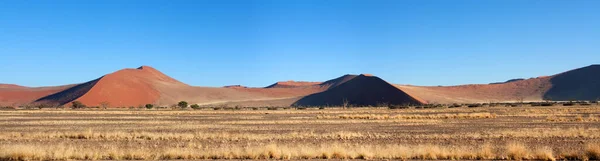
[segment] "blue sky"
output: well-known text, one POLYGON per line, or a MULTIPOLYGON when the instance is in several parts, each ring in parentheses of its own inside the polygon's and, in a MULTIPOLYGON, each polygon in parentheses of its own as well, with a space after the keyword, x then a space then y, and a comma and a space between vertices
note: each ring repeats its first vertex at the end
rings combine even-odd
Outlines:
POLYGON ((252 86, 266 86, 276 81, 292 80, 323 81, 347 74, 371 73, 393 83, 421 85, 449 85, 498 82, 514 78, 526 78, 557 73, 600 62, 600 1, 588 0, 561 1, 523 0, 453 0, 394 0, 390 1, 324 0, 275 0, 271 1, 251 0, 231 1, 227 0, 155 1, 116 0, 88 1, 26 1, 8 0, 0 6, 0 82, 32 86, 60 85, 84 82, 121 69, 149 65, 185 83, 200 86, 219 86, 237 84, 252 86))

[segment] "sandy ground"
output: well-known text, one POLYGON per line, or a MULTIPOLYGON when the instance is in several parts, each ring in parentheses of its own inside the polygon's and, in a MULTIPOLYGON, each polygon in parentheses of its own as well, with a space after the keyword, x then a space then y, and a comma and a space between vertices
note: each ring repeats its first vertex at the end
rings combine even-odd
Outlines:
MULTIPOLYGON (((222 110, 207 109, 203 110, 117 110, 98 111, 76 110, 10 110, 0 111, 0 147, 5 147, 0 152, 0 156, 7 153, 7 149, 65 149, 60 153, 69 156, 84 152, 74 149, 91 149, 98 152, 99 159, 124 159, 107 157, 110 151, 123 152, 122 157, 127 157, 127 153, 139 152, 141 159, 171 159, 201 158, 209 154, 196 154, 202 151, 216 151, 214 155, 236 159, 229 154, 241 153, 254 156, 254 152, 259 153, 255 159, 260 159, 263 148, 283 149, 280 153, 302 149, 340 149, 354 155, 354 150, 361 149, 372 154, 372 158, 391 156, 382 152, 368 152, 371 150, 386 147, 400 149, 405 148, 420 159, 418 154, 425 152, 451 154, 457 153, 453 149, 465 149, 465 153, 475 151, 483 146, 490 146, 490 152, 494 154, 493 159, 506 159, 511 157, 511 145, 519 145, 525 149, 524 156, 531 153, 531 157, 541 149, 555 159, 565 158, 571 156, 585 156, 590 145, 600 144, 600 106, 594 106, 554 107, 502 107, 435 109, 407 109, 393 110, 381 108, 343 109, 308 109, 304 110, 290 109, 268 110, 264 109, 222 110), (174 156, 184 155, 182 157, 170 158, 172 149, 179 151, 174 156), (260 148, 252 151, 247 148, 260 148)), ((336 159, 334 151, 330 157, 336 159)))

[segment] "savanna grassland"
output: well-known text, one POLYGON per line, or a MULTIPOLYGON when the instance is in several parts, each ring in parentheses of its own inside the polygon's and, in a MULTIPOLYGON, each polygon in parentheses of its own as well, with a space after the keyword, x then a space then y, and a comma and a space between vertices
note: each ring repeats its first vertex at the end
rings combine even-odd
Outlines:
POLYGON ((512 160, 533 159, 547 160, 568 159, 594 160, 600 158, 600 106, 552 107, 499 107, 420 109, 393 109, 381 108, 327 109, 231 110, 8 110, 0 111, 0 160, 107 160, 220 159, 398 159, 402 160, 417 159, 449 159, 462 160, 483 159, 487 160, 508 159, 512 160))

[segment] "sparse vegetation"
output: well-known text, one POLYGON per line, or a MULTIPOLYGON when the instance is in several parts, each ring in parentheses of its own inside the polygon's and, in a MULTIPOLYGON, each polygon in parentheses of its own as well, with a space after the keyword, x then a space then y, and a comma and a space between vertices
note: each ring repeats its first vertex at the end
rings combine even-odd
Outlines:
POLYGON ((79 101, 73 101, 72 104, 72 108, 77 109, 81 108, 85 108, 87 106, 85 105, 79 101))
POLYGON ((147 109, 151 109, 155 106, 152 104, 146 104, 145 107, 147 109))
POLYGON ((439 104, 421 105, 421 109, 410 108, 399 110, 391 110, 383 107, 343 109, 339 107, 331 107, 320 110, 315 107, 289 108, 275 107, 246 108, 242 107, 227 107, 232 110, 172 110, 153 107, 157 110, 99 109, 72 110, 66 109, 18 110, 0 110, 0 160, 181 160, 204 159, 364 159, 389 159, 408 160, 415 159, 438 160, 562 160, 566 159, 585 160, 599 159, 600 124, 596 121, 600 108, 574 106, 495 108, 437 108, 439 104))
POLYGON ((364 119, 371 120, 394 119, 465 119, 488 118, 496 118, 496 114, 486 113, 460 113, 456 114, 439 114, 417 115, 390 115, 384 114, 386 115, 367 114, 363 115, 359 114, 353 115, 339 115, 335 116, 331 115, 320 115, 316 117, 319 119, 364 119))
POLYGON ((180 108, 187 108, 188 107, 188 103, 185 101, 182 101, 178 102, 177 106, 180 108))
POLYGON ((194 104, 190 106, 192 109, 200 109, 200 106, 198 104, 194 104))

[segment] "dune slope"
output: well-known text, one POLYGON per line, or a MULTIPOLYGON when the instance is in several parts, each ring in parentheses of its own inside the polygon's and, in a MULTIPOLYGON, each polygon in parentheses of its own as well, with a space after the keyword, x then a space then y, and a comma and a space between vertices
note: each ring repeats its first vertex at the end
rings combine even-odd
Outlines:
POLYGON ((400 105, 411 104, 422 104, 423 102, 417 100, 406 93, 381 79, 375 76, 359 75, 325 91, 304 97, 293 104, 295 106, 342 106, 346 100, 348 104, 355 106, 375 106, 385 104, 396 104, 400 105))
POLYGON ((549 80, 552 86, 548 91, 544 93, 543 98, 549 100, 565 101, 574 100, 600 100, 600 65, 592 65, 589 66, 573 70, 558 74, 554 76, 549 80))

